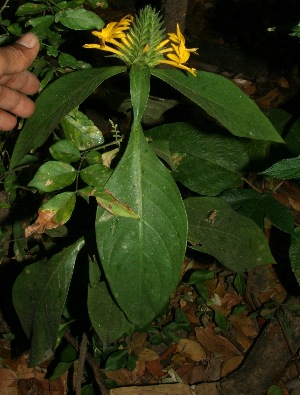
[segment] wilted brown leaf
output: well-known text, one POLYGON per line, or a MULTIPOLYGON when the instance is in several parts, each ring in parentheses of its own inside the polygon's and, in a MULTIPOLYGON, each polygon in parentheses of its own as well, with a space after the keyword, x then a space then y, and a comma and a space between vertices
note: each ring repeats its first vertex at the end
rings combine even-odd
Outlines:
POLYGON ((15 386, 17 387, 18 376, 17 375, 13 370, 5 368, 0 368, 0 390, 1 392, 2 390, 3 394, 7 394, 4 391, 9 387, 11 386, 15 386))
POLYGON ((123 368, 116 371, 105 371, 105 373, 106 377, 110 379, 115 381, 118 385, 122 386, 123 385, 131 385, 134 381, 135 383, 132 372, 124 368, 123 368))
POLYGON ((29 237, 33 234, 35 233, 40 234, 44 233, 46 229, 53 229, 61 225, 61 223, 60 222, 56 223, 52 220, 56 214, 56 212, 49 210, 38 210, 38 217, 34 224, 31 225, 25 228, 25 237, 29 237))
POLYGON ((139 357, 140 360, 149 361, 157 360, 159 359, 159 355, 154 351, 150 349, 146 348, 144 350, 140 352, 139 357))
POLYGON ((212 327, 208 327, 206 328, 195 328, 196 337, 199 342, 202 346, 213 354, 216 355, 225 357, 227 359, 231 358, 237 355, 241 355, 240 351, 236 347, 236 346, 223 336, 217 335, 214 331, 212 327))
POLYGON ((196 362, 198 362, 202 361, 206 358, 206 354, 202 346, 197 342, 193 340, 185 339, 180 339, 177 347, 177 351, 182 354, 186 357, 196 362))
POLYGON ((110 395, 171 395, 169 394, 176 395, 192 395, 192 393, 189 386, 185 384, 177 383, 175 384, 162 384, 158 386, 138 386, 122 388, 118 388, 110 390, 110 395))
POLYGON ((224 362, 224 363, 222 366, 221 373, 221 377, 225 377, 229 374, 237 369, 243 360, 245 358, 242 356, 235 356, 224 362))
POLYGON ((147 361, 145 364, 146 369, 150 372, 155 380, 158 380, 166 374, 167 373, 163 371, 163 367, 160 362, 159 360, 153 360, 151 361, 147 361))
POLYGON ((140 354, 145 348, 148 342, 147 341, 148 334, 146 333, 142 333, 136 332, 132 335, 130 345, 130 351, 131 353, 136 355, 139 356, 140 354))

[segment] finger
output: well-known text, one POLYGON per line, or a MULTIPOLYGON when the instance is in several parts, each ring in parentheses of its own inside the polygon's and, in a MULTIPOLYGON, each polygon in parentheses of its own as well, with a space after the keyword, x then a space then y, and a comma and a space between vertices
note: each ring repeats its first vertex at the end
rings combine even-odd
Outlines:
POLYGON ((0 47, 0 75, 3 76, 7 74, 14 74, 19 73, 27 69, 31 64, 36 57, 38 53, 39 49, 39 43, 38 39, 36 35, 32 33, 28 33, 23 36, 14 44, 4 47, 0 47))
POLYGON ((0 79, 0 85, 6 86, 8 88, 16 90, 25 94, 31 95, 37 92, 39 88, 40 84, 40 83, 36 76, 26 70, 22 72, 17 74, 11 75, 7 75, 1 78, 0 79))
POLYGON ((17 120, 15 116, 5 111, 0 109, 0 131, 9 131, 15 127, 17 123, 17 120))
POLYGON ((21 93, 3 86, 0 86, 0 108, 18 116, 26 118, 32 115, 34 111, 35 107, 35 103, 25 95, 21 93))

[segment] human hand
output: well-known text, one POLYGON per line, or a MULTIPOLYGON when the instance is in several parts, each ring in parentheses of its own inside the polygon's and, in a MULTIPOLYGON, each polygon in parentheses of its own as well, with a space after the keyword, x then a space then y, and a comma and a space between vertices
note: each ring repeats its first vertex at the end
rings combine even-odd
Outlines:
POLYGON ((15 127, 17 123, 16 116, 27 118, 33 114, 35 107, 34 102, 26 96, 36 93, 39 88, 39 82, 36 76, 35 76, 27 70, 37 56, 39 49, 39 42, 37 36, 32 33, 25 33, 16 43, 0 48, 0 131, 8 131, 15 127))

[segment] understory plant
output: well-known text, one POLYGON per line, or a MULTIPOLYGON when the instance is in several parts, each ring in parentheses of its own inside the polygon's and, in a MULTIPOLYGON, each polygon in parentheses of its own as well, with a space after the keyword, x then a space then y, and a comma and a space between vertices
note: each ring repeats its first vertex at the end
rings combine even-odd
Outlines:
MULTIPOLYGON (((125 64, 68 72, 49 84, 37 97, 35 114, 26 121, 14 145, 8 170, 3 170, 4 186, 14 201, 17 189, 29 194, 40 205, 34 216, 24 216, 14 233, 16 258, 25 264, 13 287, 13 302, 24 331, 31 342, 30 365, 37 365, 52 356, 59 342, 61 332, 73 319, 69 301, 70 283, 77 292, 83 291, 81 301, 85 306, 94 333, 103 348, 124 335, 148 325, 163 311, 180 280, 187 248, 211 255, 230 271, 242 273, 261 265, 275 263, 263 231, 265 218, 282 231, 294 235, 294 221, 288 209, 273 197, 271 188, 265 192, 242 186, 252 184, 246 177, 253 159, 260 152, 268 153, 271 147, 281 147, 284 141, 273 124, 256 105, 232 82, 224 77, 192 68, 187 65, 191 52, 196 54, 196 48, 188 49, 179 25, 176 32, 165 34, 159 14, 148 5, 134 17, 128 15, 119 22, 110 22, 103 30, 93 32, 99 41, 84 45, 87 51, 98 50, 111 54, 125 64), (122 136, 117 125, 111 121, 113 134, 106 138, 80 109, 80 105, 105 81, 116 76, 129 80, 129 92, 124 107, 131 125, 122 136), (151 95, 152 82, 170 90, 196 114, 191 121, 184 120, 148 128, 146 119, 159 117, 170 103, 151 95), (89 268, 89 278, 74 276, 77 265, 82 270, 83 261, 89 268), (82 208, 96 203, 96 212, 91 210, 88 217, 81 215, 82 208), (48 151, 42 164, 39 158, 43 147, 48 151), (78 230, 72 235, 72 222, 75 216, 78 230), (25 256, 30 252, 36 259, 28 264, 25 256), (69 231, 67 247, 60 239, 69 231), (175 68, 159 68, 160 64, 175 68)), ((278 176, 272 169, 263 174, 278 176)))

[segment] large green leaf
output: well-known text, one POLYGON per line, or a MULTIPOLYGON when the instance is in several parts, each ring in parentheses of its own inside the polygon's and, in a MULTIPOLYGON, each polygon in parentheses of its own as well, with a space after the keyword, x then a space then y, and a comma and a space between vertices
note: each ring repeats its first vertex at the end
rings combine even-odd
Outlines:
POLYGON ((247 269, 253 269, 257 266, 270 263, 274 263, 274 259, 271 254, 267 241, 261 229, 252 220, 237 213, 222 199, 214 197, 193 197, 185 200, 185 205, 188 218, 188 240, 195 246, 199 245, 208 253, 218 259, 221 264, 236 272, 241 272, 247 269))
POLYGON ((94 329, 104 344, 106 346, 119 338, 127 332, 128 332, 132 329, 132 325, 128 321, 122 312, 114 301, 109 293, 105 283, 99 281, 100 275, 100 270, 99 270, 96 262, 90 262, 90 285, 88 291, 88 311, 90 319, 94 329))
POLYGON ((178 70, 160 69, 155 68, 151 70, 152 75, 156 76, 172 86, 188 98, 204 109, 208 114, 216 119, 233 134, 240 137, 245 137, 253 139, 268 140, 281 143, 284 142, 274 127, 254 102, 247 96, 231 81, 219 75, 207 72, 199 71, 195 77, 178 70))
POLYGON ((241 214, 255 221, 260 228, 263 229, 264 219, 266 217, 270 220, 272 224, 282 231, 292 234, 294 231, 294 220, 288 207, 277 201, 272 195, 267 193, 265 194, 249 189, 236 189, 234 190, 226 191, 220 197, 230 204, 232 208, 241 214))
POLYGON ((48 262, 40 261, 27 266, 18 277, 13 288, 13 302, 25 333, 31 339, 30 366, 35 366, 50 358, 53 354, 56 344, 60 319, 67 296, 76 258, 84 243, 83 239, 80 239, 73 244, 52 257, 48 262))
POLYGON ((166 168, 153 153, 146 140, 141 128, 137 128, 132 131, 126 151, 108 182, 106 187, 118 200, 127 205, 137 214, 139 218, 114 217, 109 212, 99 208, 96 221, 96 234, 97 244, 102 263, 112 294, 130 322, 138 326, 142 326, 149 322, 161 311, 179 280, 186 247, 187 222, 184 207, 177 186, 166 168))
POLYGON ((248 165, 248 158, 241 144, 232 136, 228 137, 204 130, 200 130, 196 127, 188 123, 175 123, 166 125, 159 126, 146 132, 146 137, 151 140, 151 146, 157 154, 167 161, 173 170, 173 175, 175 179, 179 181, 191 190, 200 194, 214 196, 219 194, 225 190, 237 187, 242 184, 243 169, 248 165))
POLYGON ((89 69, 72 72, 61 77, 49 85, 39 96, 36 101, 36 109, 34 114, 27 120, 25 125, 21 132, 15 145, 10 164, 10 169, 16 167, 21 159, 30 151, 40 147, 47 139, 63 117, 81 103, 104 81, 109 78, 126 70, 126 67, 120 66, 100 68, 89 69))

